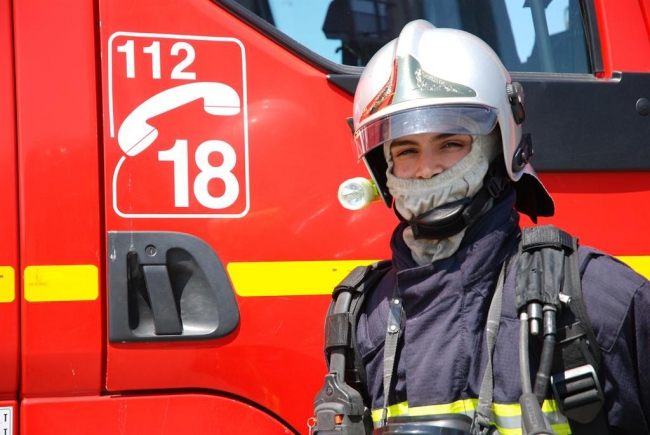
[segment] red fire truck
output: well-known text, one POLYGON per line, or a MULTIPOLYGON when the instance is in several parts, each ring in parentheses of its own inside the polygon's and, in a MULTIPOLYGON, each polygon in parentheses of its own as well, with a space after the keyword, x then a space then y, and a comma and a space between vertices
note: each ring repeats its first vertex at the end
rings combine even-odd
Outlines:
POLYGON ((0 183, 3 201, 0 216, 0 434, 140 434, 307 433, 313 402, 326 370, 322 351, 324 318, 331 290, 354 266, 389 256, 388 238, 397 218, 380 203, 352 213, 337 203, 337 187, 346 179, 369 174, 355 159, 346 122, 358 77, 369 57, 412 19, 425 18, 437 26, 463 28, 490 43, 526 90, 528 118, 524 128, 532 134, 536 154, 532 161, 557 203, 557 216, 540 221, 560 226, 589 244, 619 257, 646 276, 650 275, 650 232, 645 230, 650 208, 650 0, 480 0, 437 2, 382 0, 92 0, 0 0, 0 183))

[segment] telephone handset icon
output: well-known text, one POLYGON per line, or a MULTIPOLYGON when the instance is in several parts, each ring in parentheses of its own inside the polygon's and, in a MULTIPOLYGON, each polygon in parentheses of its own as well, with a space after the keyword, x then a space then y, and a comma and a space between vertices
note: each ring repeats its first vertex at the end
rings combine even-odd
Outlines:
POLYGON ((221 116, 230 116, 239 114, 241 107, 240 99, 236 91, 228 85, 212 82, 195 82, 168 89, 148 99, 129 114, 122 124, 118 132, 118 142, 123 152, 129 156, 134 156, 143 151, 154 142, 158 135, 158 130, 147 122, 152 118, 199 99, 203 99, 205 111, 209 114, 221 116))

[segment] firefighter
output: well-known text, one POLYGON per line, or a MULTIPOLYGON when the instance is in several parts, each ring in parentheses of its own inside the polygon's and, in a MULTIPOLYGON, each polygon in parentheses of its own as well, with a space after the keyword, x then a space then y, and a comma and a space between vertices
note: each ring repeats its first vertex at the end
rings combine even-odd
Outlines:
MULTIPOLYGON (((371 410, 374 427, 386 433, 410 433, 414 424, 424 427, 456 427, 471 433, 516 433, 533 420, 521 407, 523 379, 541 369, 539 342, 521 343, 521 324, 528 316, 516 307, 516 274, 521 261, 519 211, 534 219, 554 214, 554 203, 529 164, 533 141, 520 128, 525 116, 523 88, 513 81, 493 50, 479 38, 460 30, 436 28, 424 20, 408 23, 399 36, 377 52, 362 73, 354 99, 354 138, 359 156, 363 158, 385 203, 393 207, 400 220, 391 238, 392 266, 366 298, 358 318, 356 338, 367 380, 361 392, 371 410), (531 367, 520 370, 527 361, 531 367)), ((578 249, 583 302, 598 346, 584 339, 597 357, 574 370, 556 374, 538 402, 546 429, 536 433, 607 433, 647 434, 650 426, 650 377, 641 374, 650 372, 650 282, 612 257, 583 245, 578 249), (576 376, 591 383, 585 394, 590 397, 584 405, 574 405, 553 395, 554 389, 563 390, 562 381, 576 376)), ((571 367, 561 352, 559 366, 571 367)))

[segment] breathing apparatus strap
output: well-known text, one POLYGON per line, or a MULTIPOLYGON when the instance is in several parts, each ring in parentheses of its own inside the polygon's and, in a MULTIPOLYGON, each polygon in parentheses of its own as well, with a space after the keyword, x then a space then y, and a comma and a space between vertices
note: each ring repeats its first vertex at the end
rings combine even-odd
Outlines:
MULTIPOLYGON (((572 434, 609 434, 607 421, 603 410, 604 398, 597 375, 600 359, 600 351, 583 302, 579 266, 577 239, 565 232, 552 226, 540 226, 532 228, 524 228, 515 287, 517 309, 520 313, 520 318, 529 320, 529 335, 543 338, 542 354, 535 383, 534 392, 540 404, 546 397, 549 380, 555 397, 561 411, 569 419, 572 434)), ((531 385, 521 385, 525 392, 531 385)), ((530 371, 522 368, 522 374, 530 371)))
MULTIPOLYGON (((482 188, 471 198, 466 198, 433 209, 415 217, 409 222, 415 239, 432 239, 439 240, 448 238, 458 233, 475 222, 482 214, 488 201, 498 198, 505 190, 510 181, 503 163, 503 156, 499 155, 491 163, 484 178, 482 188)), ((401 220, 405 220, 397 213, 401 220)))
POLYGON ((498 279, 497 286, 488 313, 486 329, 486 334, 488 362, 484 374, 478 399, 478 405, 474 417, 470 431, 472 435, 487 435, 490 430, 490 426, 493 397, 493 391, 494 381, 492 359, 500 324, 502 305, 503 290, 508 267, 512 256, 511 254, 503 265, 498 279))
POLYGON ((387 414, 388 402, 392 388, 392 378, 394 371, 397 348, 401 326, 401 321, 404 313, 402 302, 397 285, 396 284, 392 297, 390 301, 390 305, 384 349, 383 385, 384 405, 382 411, 382 417, 380 427, 385 427, 387 423, 387 414))
POLYGON ((328 311, 325 328, 325 353, 329 371, 325 378, 325 384, 314 400, 315 425, 310 433, 322 435, 364 435, 372 432, 372 423, 369 410, 364 403, 368 403, 362 395, 361 385, 366 385, 365 369, 356 343, 356 322, 367 291, 373 288, 390 268, 390 261, 382 261, 369 266, 358 266, 333 290, 333 299, 328 311))
POLYGON ((600 349, 585 308, 581 285, 579 260, 577 252, 577 238, 573 238, 573 255, 569 256, 566 269, 563 302, 575 317, 574 323, 562 322, 564 327, 558 329, 558 352, 553 363, 554 373, 551 380, 553 392, 565 416, 570 419, 570 426, 574 435, 605 435, 610 433, 608 421, 604 409, 604 395, 597 375, 600 364, 600 349))

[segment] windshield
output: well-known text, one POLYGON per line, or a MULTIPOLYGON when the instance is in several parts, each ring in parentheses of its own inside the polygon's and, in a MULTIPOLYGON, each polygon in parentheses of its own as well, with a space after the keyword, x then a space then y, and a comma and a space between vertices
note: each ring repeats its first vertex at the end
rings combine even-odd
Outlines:
POLYGON ((378 49, 397 36, 405 24, 415 19, 422 18, 437 26, 461 29, 479 36, 495 50, 508 69, 513 72, 591 73, 581 9, 579 0, 306 0, 239 0, 238 2, 299 43, 325 58, 344 65, 364 66, 378 49))

